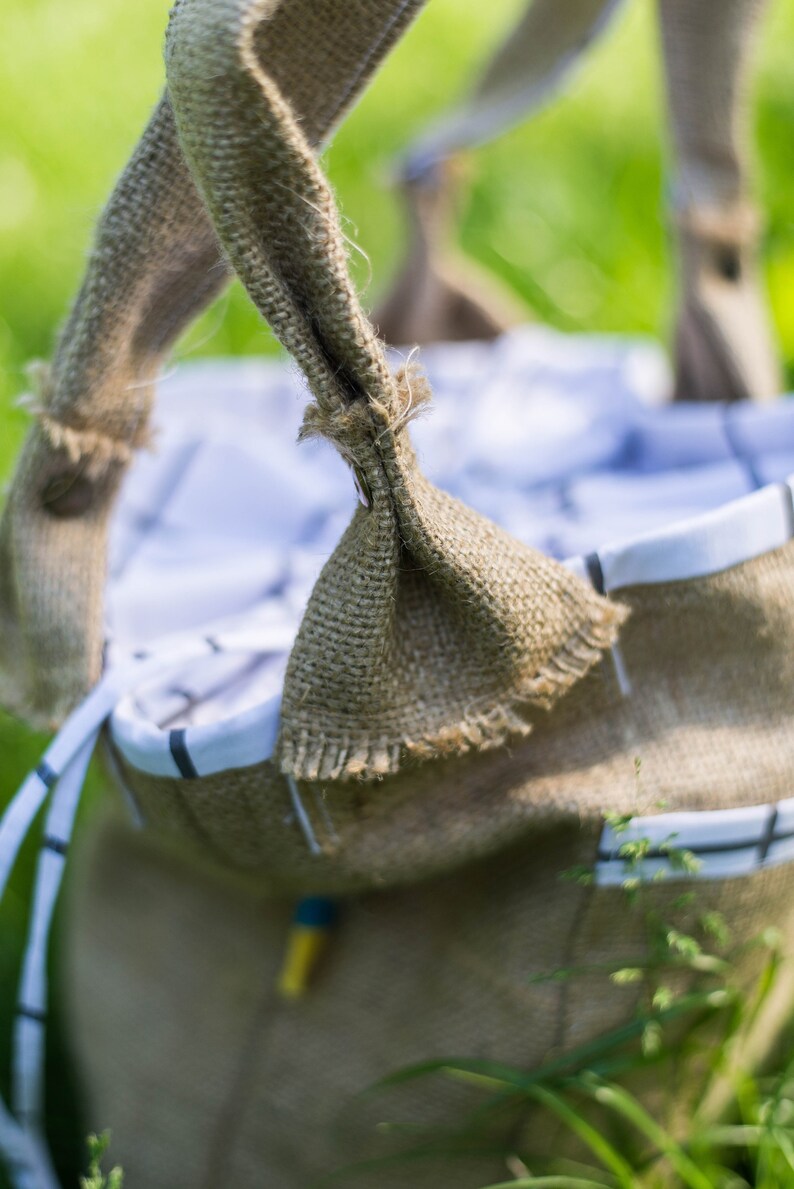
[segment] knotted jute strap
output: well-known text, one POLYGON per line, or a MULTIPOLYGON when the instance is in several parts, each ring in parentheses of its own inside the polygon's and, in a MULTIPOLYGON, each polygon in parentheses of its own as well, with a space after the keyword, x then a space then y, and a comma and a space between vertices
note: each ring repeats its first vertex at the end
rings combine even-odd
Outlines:
POLYGON ((315 587, 293 650, 285 680, 279 753, 282 771, 298 779, 370 779, 394 772, 410 757, 426 758, 494 746, 530 730, 521 710, 529 704, 548 706, 590 668, 613 639, 623 613, 559 565, 520 544, 465 506, 432 486, 419 472, 405 425, 428 399, 424 381, 409 370, 392 377, 380 342, 363 314, 348 273, 345 245, 332 195, 295 113, 268 67, 267 41, 273 5, 267 0, 183 0, 173 14, 167 45, 168 82, 183 148, 230 261, 259 309, 302 367, 314 397, 302 432, 329 438, 354 468, 366 497, 315 587))
POLYGON ((163 354, 179 331, 214 295, 227 277, 214 233, 181 158, 169 104, 163 100, 155 112, 101 219, 84 283, 62 333, 50 374, 43 372, 36 407, 39 419, 23 447, 0 527, 0 703, 45 728, 57 724, 98 677, 101 665, 102 611, 109 513, 123 472, 135 448, 145 443, 153 382, 163 354))
MULTIPOLYGON (((38 420, 23 448, 0 527, 0 703, 44 728, 58 723, 98 677, 101 667, 102 615, 109 516, 122 474, 134 450, 145 443, 154 381, 165 354, 180 331, 225 284, 230 274, 211 222, 187 168, 177 140, 170 100, 166 96, 157 108, 101 219, 84 283, 61 336, 50 375, 43 381, 37 403, 38 420)), ((349 0, 342 6, 326 0, 270 5, 267 41, 268 68, 289 100, 308 142, 321 143, 420 6, 422 0, 349 0)))

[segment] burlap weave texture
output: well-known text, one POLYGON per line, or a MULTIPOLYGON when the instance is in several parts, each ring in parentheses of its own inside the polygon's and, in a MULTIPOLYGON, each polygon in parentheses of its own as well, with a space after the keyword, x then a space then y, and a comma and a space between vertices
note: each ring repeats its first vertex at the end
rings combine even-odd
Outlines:
MULTIPOLYGON (((90 1127, 113 1129, 113 1157, 124 1166, 130 1185, 158 1189, 213 1189, 225 1183, 240 1189, 306 1189, 336 1171, 333 1183, 356 1189, 475 1189, 510 1177, 498 1154, 378 1164, 343 1175, 345 1167, 424 1143, 423 1127, 458 1129, 486 1095, 439 1077, 368 1095, 375 1082, 416 1060, 483 1058, 527 1069, 630 1020, 640 990, 614 984, 608 971, 640 960, 648 943, 644 912, 632 911, 621 888, 593 889, 560 879, 562 871, 594 858, 598 832, 575 824, 537 829, 534 837, 452 875, 343 901, 338 928, 310 993, 297 1003, 281 1002, 275 989, 292 907, 217 879, 115 823, 82 844, 80 880, 71 904, 67 965, 71 1022, 87 1085, 90 1127), (571 980, 533 981, 533 977, 569 966, 588 968, 571 980), (384 1120, 421 1129, 392 1137, 376 1128, 384 1120)), ((675 918, 682 929, 692 929, 703 912, 723 912, 730 921, 734 943, 749 942, 774 919, 789 949, 794 939, 791 906, 792 867, 788 866, 741 879, 694 884, 695 904, 689 915, 675 918)), ((656 1067, 638 1093, 657 1119, 677 1132, 701 1089, 690 1068, 656 1067)), ((492 1142, 527 1155, 576 1155, 571 1135, 526 1110, 499 1120, 492 1142)), ((747 1041, 748 1059, 760 1060, 779 1035, 790 1004, 794 972, 788 962, 781 970, 778 987, 747 1041)), ((649 888, 646 908, 669 918, 685 884, 649 888)), ((748 944, 735 977, 748 988, 760 972, 764 951, 748 944)))
POLYGON ((299 124, 267 67, 267 55, 253 52, 269 11, 269 4, 194 0, 176 6, 170 27, 167 57, 170 91, 185 152, 229 258, 257 306, 304 370, 315 401, 307 413, 304 432, 329 437, 359 474, 370 507, 360 509, 316 585, 295 644, 285 682, 279 755, 282 771, 298 779, 370 779, 396 772, 408 756, 430 758, 498 745, 530 728, 519 708, 531 703, 549 704, 587 671, 614 637, 622 613, 556 564, 516 543, 495 526, 433 488, 419 473, 404 428, 427 400, 421 379, 407 371, 392 378, 382 345, 363 314, 348 272, 346 248, 331 192, 299 124))
POLYGON ((185 840, 220 864, 248 872, 272 888, 295 893, 387 886, 450 870, 560 822, 600 824, 604 812, 647 814, 768 804, 793 796, 790 775, 794 765, 794 627, 790 595, 794 582, 794 544, 707 578, 621 590, 620 597, 633 611, 621 635, 621 655, 632 691, 623 696, 609 655, 549 713, 539 707, 526 712, 533 734, 510 747, 429 762, 414 762, 375 785, 323 780, 301 784, 304 805, 324 851, 312 857, 291 816, 288 787, 273 761, 192 781, 147 775, 119 759, 121 774, 149 825, 185 840))

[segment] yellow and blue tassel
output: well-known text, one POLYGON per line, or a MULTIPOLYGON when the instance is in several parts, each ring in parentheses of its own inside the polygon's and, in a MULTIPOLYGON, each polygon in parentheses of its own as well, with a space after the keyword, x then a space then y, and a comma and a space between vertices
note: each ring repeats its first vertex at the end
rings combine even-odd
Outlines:
POLYGON ((317 896, 304 898, 297 906, 288 937, 286 951, 278 982, 279 993, 286 999, 293 1000, 300 998, 306 993, 318 964, 327 947, 330 936, 337 919, 337 903, 330 898, 317 896))

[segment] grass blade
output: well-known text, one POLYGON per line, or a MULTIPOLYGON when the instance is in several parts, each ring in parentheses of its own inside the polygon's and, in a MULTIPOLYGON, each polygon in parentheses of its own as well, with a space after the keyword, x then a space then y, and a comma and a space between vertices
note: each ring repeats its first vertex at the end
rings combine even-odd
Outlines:
POLYGON ((588 1084, 588 1078, 582 1078, 582 1086, 597 1102, 611 1109, 631 1123, 664 1155, 688 1189, 714 1189, 711 1180, 705 1176, 681 1147, 641 1106, 629 1093, 614 1084, 602 1083, 588 1084))
POLYGON ((595 1038, 530 1072, 486 1060, 449 1058, 424 1062, 405 1067, 378 1081, 364 1093, 370 1093, 434 1074, 456 1075, 467 1074, 495 1083, 521 1090, 589 1068, 594 1061, 637 1038, 652 1019, 665 1023, 697 1011, 708 1013, 723 1010, 735 1000, 735 993, 729 988, 714 991, 692 992, 682 996, 667 1008, 639 1015, 625 1025, 595 1038))
POLYGON ((633 1171, 630 1165, 600 1133, 557 1095, 540 1086, 528 1089, 527 1094, 554 1114, 588 1147, 607 1170, 613 1173, 622 1189, 633 1189, 635 1182, 633 1171))
POLYGON ((489 1186, 485 1189, 608 1189, 607 1182, 571 1177, 564 1175, 550 1175, 546 1176, 529 1177, 489 1186))

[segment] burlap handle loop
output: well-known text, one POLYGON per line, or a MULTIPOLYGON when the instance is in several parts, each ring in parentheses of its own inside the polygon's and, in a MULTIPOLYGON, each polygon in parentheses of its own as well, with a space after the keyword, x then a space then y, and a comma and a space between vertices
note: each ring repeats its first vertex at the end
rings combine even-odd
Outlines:
POLYGON ((496 745, 529 731, 526 705, 548 705, 591 667, 614 638, 622 612, 560 566, 518 543, 423 479, 411 448, 405 424, 428 399, 425 383, 416 374, 391 375, 382 346, 361 309, 348 270, 345 243, 331 192, 297 118, 267 66, 271 0, 183 0, 174 11, 167 41, 168 82, 182 146, 227 255, 261 312, 304 371, 315 399, 303 431, 328 436, 365 479, 371 507, 359 509, 313 591, 289 664, 283 695, 279 759, 283 772, 297 779, 372 779, 396 771, 406 762, 496 745))
POLYGON ((146 444, 154 381, 164 354, 179 331, 218 291, 229 276, 215 234, 181 156, 168 100, 158 106, 101 219, 84 281, 61 336, 51 369, 40 369, 32 410, 37 418, 20 456, 0 527, 0 703, 45 729, 59 723, 100 675, 102 657, 102 617, 109 518, 120 481, 136 449, 146 444))
MULTIPOLYGON (((52 368, 42 372, 33 406, 37 421, 22 450, 0 527, 0 704, 45 728, 56 726, 98 678, 101 668, 108 523, 119 484, 134 452, 149 441, 148 423, 156 377, 175 338, 225 284, 231 274, 210 220, 179 147, 170 100, 166 95, 157 107, 100 220, 84 281, 60 338, 52 368)), ((377 64, 421 6, 423 0, 350 0, 343 7, 333 0, 293 0, 273 6, 269 16, 268 57, 309 141, 319 143, 361 90, 377 64)))

